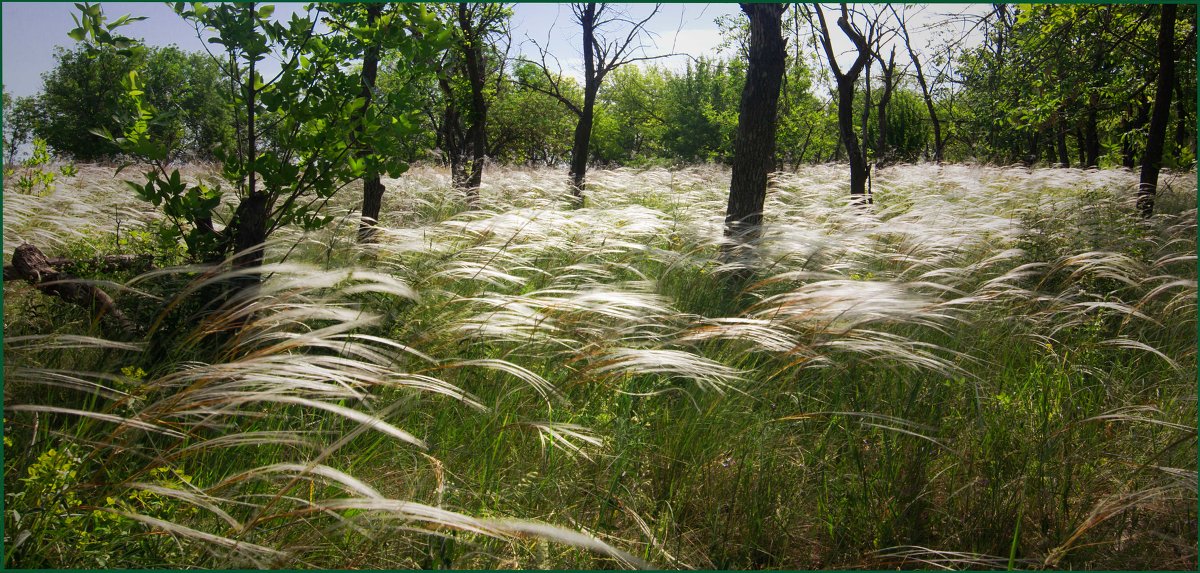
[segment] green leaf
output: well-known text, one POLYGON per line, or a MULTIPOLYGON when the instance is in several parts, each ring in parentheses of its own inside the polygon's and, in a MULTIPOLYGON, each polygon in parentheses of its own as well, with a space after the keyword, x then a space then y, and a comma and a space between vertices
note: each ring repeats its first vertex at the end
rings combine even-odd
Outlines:
POLYGON ((258 11, 258 17, 262 19, 269 18, 273 13, 275 8, 274 5, 265 5, 260 7, 258 11))
POLYGON ((103 127, 89 129, 89 132, 108 141, 112 142, 116 142, 116 139, 107 128, 103 127))

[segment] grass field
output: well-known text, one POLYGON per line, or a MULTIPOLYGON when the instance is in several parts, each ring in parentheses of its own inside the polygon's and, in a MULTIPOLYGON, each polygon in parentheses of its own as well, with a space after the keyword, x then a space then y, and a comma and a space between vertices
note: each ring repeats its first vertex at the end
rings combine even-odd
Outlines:
POLYGON ((731 261, 719 260, 729 172, 716 167, 591 172, 586 206, 572 209, 563 172, 496 167, 485 172, 480 209, 467 211, 443 171, 422 166, 387 184, 379 245, 356 246, 355 188, 346 189, 327 208, 339 218, 320 233, 280 232, 268 252, 267 282, 252 298, 220 301, 225 276, 172 266, 180 253, 156 243, 154 213, 103 167, 85 166, 43 196, 4 194, 4 255, 26 240, 52 256, 155 252, 162 270, 143 275, 91 273, 144 332, 122 339, 76 308, 13 281, 4 290, 5 565, 21 567, 121 567, 607 568, 650 564, 662 568, 1007 568, 1196 569, 1197 565, 1196 174, 1164 173, 1154 219, 1134 216, 1136 174, 1119 170, 1034 169, 922 164, 879 169, 871 207, 849 205, 846 166, 815 166, 777 175, 767 201, 765 236, 731 261))

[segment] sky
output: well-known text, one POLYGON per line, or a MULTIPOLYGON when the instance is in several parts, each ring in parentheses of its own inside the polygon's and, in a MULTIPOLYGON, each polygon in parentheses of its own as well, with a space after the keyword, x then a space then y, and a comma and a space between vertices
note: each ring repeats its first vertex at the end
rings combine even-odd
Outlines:
MULTIPOLYGON (((2 22, 2 76, 5 89, 16 96, 32 95, 41 90, 41 74, 54 67, 54 46, 71 47, 74 43, 66 34, 75 26, 71 16, 76 10, 72 2, 4 3, 0 4, 2 22)), ((647 27, 652 33, 644 55, 651 56, 672 53, 689 55, 655 60, 656 64, 678 70, 683 68, 690 57, 719 55, 717 51, 721 38, 715 20, 720 16, 740 13, 738 5, 731 3, 669 3, 663 5, 647 27)), ((512 24, 512 53, 536 57, 535 43, 547 46, 566 74, 581 78, 582 60, 578 25, 574 23, 569 4, 523 4, 514 5, 512 24)), ((105 13, 110 19, 126 14, 149 17, 122 29, 125 35, 143 39, 147 44, 161 46, 174 44, 188 51, 203 51, 204 45, 193 29, 161 2, 103 2, 105 13)), ((936 40, 936 33, 924 26, 941 15, 987 10, 989 5, 938 4, 924 8, 909 26, 915 44, 922 47, 936 40)), ((638 20, 651 12, 653 4, 617 5, 638 20)), ((275 18, 285 18, 293 11, 301 9, 301 3, 276 3, 275 18)), ((839 53, 850 51, 850 44, 830 21, 834 37, 834 47, 839 53)), ((897 50, 897 61, 901 66, 908 62, 901 45, 897 50)), ((269 64, 264 72, 272 71, 269 64)))

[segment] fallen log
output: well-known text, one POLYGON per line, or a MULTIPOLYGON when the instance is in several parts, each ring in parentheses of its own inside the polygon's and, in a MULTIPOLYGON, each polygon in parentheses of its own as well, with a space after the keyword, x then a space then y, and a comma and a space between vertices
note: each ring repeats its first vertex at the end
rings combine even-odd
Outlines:
POLYGON ((4 268, 5 281, 9 280, 10 272, 14 278, 24 279, 44 294, 57 297, 65 301, 76 304, 92 311, 97 320, 106 318, 117 326, 125 335, 134 335, 138 329, 120 310, 110 296, 101 289, 67 273, 59 271, 53 261, 61 261, 61 259, 48 259, 41 251, 31 244, 26 243, 17 247, 14 251, 11 265, 4 268))
MULTIPOLYGON (((58 257, 54 258, 47 258, 48 264, 57 269, 72 269, 89 268, 104 272, 110 272, 122 270, 136 270, 145 271, 154 270, 153 256, 148 254, 129 254, 125 255, 110 255, 98 257, 81 259, 74 259, 58 257)), ((19 280, 25 278, 14 268, 13 264, 3 265, 3 279, 6 283, 11 280, 19 280)))

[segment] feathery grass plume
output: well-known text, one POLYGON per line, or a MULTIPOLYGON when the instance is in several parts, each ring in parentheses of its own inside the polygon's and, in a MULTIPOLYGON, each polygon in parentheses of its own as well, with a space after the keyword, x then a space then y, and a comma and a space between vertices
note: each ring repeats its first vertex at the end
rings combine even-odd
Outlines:
MULTIPOLYGON (((61 541, 89 539, 71 563, 98 566, 92 532, 106 527, 168 561, 219 565, 601 567, 638 564, 627 553, 681 567, 739 568, 860 566, 1137 568, 1148 565, 1195 568, 1196 228, 1195 173, 1165 174, 1156 216, 1145 222, 1133 212, 1137 175, 1127 170, 1032 169, 962 165, 891 165, 874 173, 874 206, 850 205, 844 165, 816 165, 774 175, 761 236, 733 266, 720 259, 729 172, 720 166, 593 171, 587 207, 573 209, 559 170, 489 166, 477 205, 469 210, 442 168, 418 164, 401 178, 388 179, 377 244, 356 245, 357 193, 340 193, 325 207, 339 222, 313 232, 285 228, 267 248, 268 278, 256 295, 224 301, 218 273, 200 267, 147 274, 116 295, 152 328, 146 340, 119 343, 96 338, 83 311, 55 309, 22 284, 6 284, 6 404, 58 410, 11 410, 5 423, 17 472, 10 491, 47 492, 56 479, 112 517, 123 511, 145 519, 91 516, 61 541), (538 532, 600 553, 551 552, 525 536, 538 532), (574 533, 529 524, 506 527, 508 516, 569 525, 574 533), (146 535, 150 519, 179 525, 170 535, 146 535), (205 560, 191 531, 218 536, 205 560), (748 279, 731 289, 724 274, 732 269, 748 279)), ((6 241, 44 241, 51 257, 108 249, 120 204, 121 230, 151 231, 156 221, 123 191, 80 179, 61 186, 49 204, 6 200, 6 241)), ((52 539, 28 535, 14 554, 28 560, 52 539)), ((26 511, 16 531, 37 529, 26 511)))
POLYGON ((579 455, 591 462, 592 460, 585 449, 588 446, 599 448, 603 446, 604 440, 593 433, 590 429, 576 424, 545 422, 523 422, 522 425, 535 429, 539 434, 543 445, 547 444, 564 452, 571 456, 579 455))
POLYGON ((921 567, 945 570, 984 569, 1008 569, 1014 566, 1033 567, 1039 565, 1032 559, 1012 559, 1005 557, 958 551, 945 551, 915 546, 895 546, 874 551, 871 556, 874 566, 902 568, 915 564, 921 567))
POLYGON ((704 388, 721 393, 743 379, 740 371, 724 365, 718 362, 686 351, 662 349, 615 348, 599 357, 589 365, 591 371, 599 375, 611 372, 626 375, 647 375, 662 374, 667 376, 691 379, 704 388))
MULTIPOLYGON (((402 371, 408 361, 435 362, 429 356, 397 342, 360 332, 379 320, 354 300, 368 294, 416 300, 416 293, 401 280, 383 273, 350 269, 327 272, 298 264, 270 264, 258 271, 270 277, 251 296, 241 293, 192 320, 189 332, 156 331, 151 336, 170 337, 187 345, 165 357, 175 361, 182 350, 191 360, 161 362, 162 356, 142 355, 149 373, 118 374, 20 366, 31 352, 41 356, 84 349, 108 353, 108 363, 138 362, 144 344, 116 343, 93 337, 24 335, 5 341, 10 384, 66 390, 84 397, 82 409, 45 403, 5 403, 10 416, 47 415, 54 436, 42 440, 68 444, 79 456, 57 486, 96 512, 75 525, 84 536, 97 532, 110 514, 120 523, 140 523, 171 538, 198 542, 177 546, 192 558, 215 564, 272 566, 305 561, 306 548, 290 546, 285 530, 317 524, 322 514, 353 509, 347 504, 318 504, 319 513, 297 520, 314 506, 302 503, 304 485, 318 480, 338 486, 348 496, 389 502, 381 492, 357 477, 318 461, 336 453, 327 447, 311 458, 321 436, 369 430, 422 449, 426 442, 384 419, 395 407, 380 407, 387 396, 397 393, 440 394, 480 409, 484 407, 468 393, 436 377, 402 371), (145 476, 169 470, 182 477, 182 467, 195 474, 167 485, 145 481, 145 476)), ((9 557, 9 564, 87 564, 88 555, 50 557, 59 548, 53 536, 44 536, 54 517, 25 515, 9 525, 36 533, 9 557)), ((443 510, 413 514, 401 505, 375 508, 465 531, 505 537, 504 528, 479 528, 467 517, 443 510)), ((548 395, 554 387, 528 370, 501 360, 447 362, 442 368, 493 368, 509 373, 548 395)), ((197 295, 224 284, 237 272, 203 276, 183 291, 197 295)), ((623 555, 598 541, 566 536, 566 542, 623 555)), ((186 312, 190 301, 174 301, 164 312, 186 312)), ((125 541, 108 538, 104 550, 116 550, 125 541)), ((569 435, 588 439, 579 429, 569 435)), ((144 277, 135 282, 150 283, 155 277, 144 277)), ((49 401, 60 392, 40 396, 49 401)), ((563 535, 547 527, 546 534, 563 535)))

